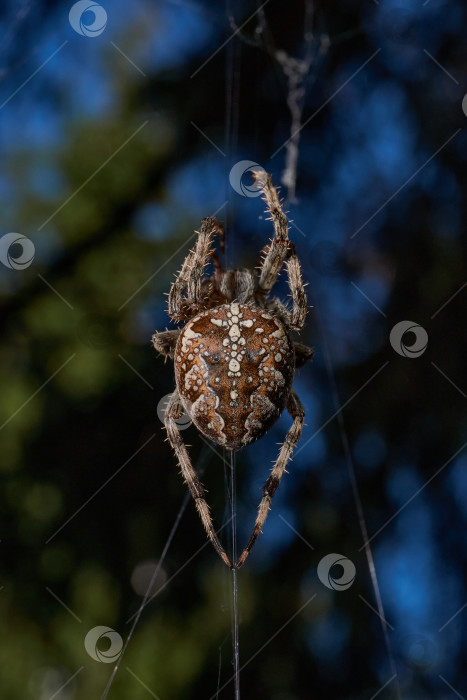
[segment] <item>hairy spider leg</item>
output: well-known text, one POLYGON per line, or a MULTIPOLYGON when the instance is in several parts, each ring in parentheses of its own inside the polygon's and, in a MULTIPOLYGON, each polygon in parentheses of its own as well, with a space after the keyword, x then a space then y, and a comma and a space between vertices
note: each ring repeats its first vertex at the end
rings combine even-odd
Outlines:
POLYGON ((288 253, 289 243, 288 230, 289 230, 287 217, 283 211, 276 189, 273 184, 271 175, 265 173, 260 171, 253 174, 264 195, 263 200, 267 204, 266 213, 269 213, 274 226, 275 235, 270 242, 264 249, 264 255, 260 271, 260 277, 258 287, 258 292, 262 295, 267 296, 277 279, 288 253))
POLYGON ((290 321, 290 328, 293 330, 301 330, 304 325, 308 309, 307 300, 305 292, 305 283, 303 282, 300 262, 296 252, 295 244, 289 243, 289 254, 286 261, 287 276, 292 298, 292 313, 290 321))
POLYGON ((263 497, 259 505, 257 517, 253 532, 243 552, 235 565, 237 569, 243 565, 258 536, 261 532, 268 514, 270 507, 271 501, 285 471, 287 465, 291 458, 292 453, 301 435, 304 423, 304 410, 296 392, 292 389, 290 393, 287 405, 287 409, 293 420, 292 425, 286 435, 284 442, 281 447, 279 455, 267 480, 263 489, 263 497))
POLYGON ((202 220, 202 224, 194 247, 187 256, 177 277, 172 285, 169 293, 168 310, 169 316, 176 321, 189 319, 205 307, 205 295, 202 285, 204 270, 214 252, 211 246, 215 233, 223 237, 223 227, 215 218, 209 217, 202 220))
POLYGON ((205 497, 205 491, 194 470, 184 443, 181 437, 176 421, 182 414, 184 410, 177 390, 175 390, 172 395, 166 410, 164 423, 167 430, 168 439, 179 461, 179 465, 184 479, 195 502, 198 513, 202 521, 208 536, 217 552, 227 566, 232 569, 232 564, 220 542, 214 529, 208 506, 205 497))
POLYGON ((291 330, 302 330, 307 312, 307 302, 302 278, 301 267, 294 244, 290 242, 288 235, 288 221, 284 212, 271 176, 262 172, 256 172, 254 175, 264 194, 264 200, 267 206, 266 211, 270 216, 274 226, 275 235, 269 244, 265 247, 257 293, 266 297, 277 280, 283 265, 286 261, 287 276, 293 303, 293 308, 289 323, 291 330))

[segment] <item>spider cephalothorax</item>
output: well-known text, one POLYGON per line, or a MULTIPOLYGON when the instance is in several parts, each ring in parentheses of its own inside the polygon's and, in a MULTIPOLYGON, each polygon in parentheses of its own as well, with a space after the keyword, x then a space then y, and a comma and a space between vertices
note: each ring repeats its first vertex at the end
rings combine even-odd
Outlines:
POLYGON ((254 176, 263 192, 275 229, 275 236, 265 249, 259 275, 253 270, 223 270, 210 247, 215 235, 224 233, 221 226, 214 218, 204 219, 195 247, 188 255, 169 293, 169 314, 173 320, 187 322, 181 329, 156 333, 153 337, 154 346, 162 354, 174 358, 176 387, 166 411, 165 424, 170 442, 179 460, 184 478, 195 500, 198 511, 208 534, 218 552, 228 566, 237 567, 242 565, 262 528, 273 496, 301 433, 304 419, 303 407, 292 387, 294 369, 306 363, 312 356, 312 349, 291 340, 289 332, 303 328, 307 307, 299 262, 294 246, 288 239, 288 223, 270 176, 261 171, 254 176), (286 406, 293 420, 277 460, 265 485, 253 533, 237 563, 231 563, 216 535, 205 499, 204 490, 195 473, 175 422, 185 409, 195 425, 206 437, 230 450, 237 450, 261 437, 277 419, 286 406), (291 312, 277 299, 267 297, 285 262, 293 306, 291 312), (215 270, 212 278, 203 279, 204 267, 214 258, 215 270))

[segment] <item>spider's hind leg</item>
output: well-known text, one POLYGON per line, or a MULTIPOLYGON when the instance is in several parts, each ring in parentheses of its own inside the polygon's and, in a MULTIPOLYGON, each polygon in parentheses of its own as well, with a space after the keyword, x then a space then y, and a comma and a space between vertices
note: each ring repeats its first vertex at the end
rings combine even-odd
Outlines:
POLYGON ((184 481, 185 481, 195 502, 198 513, 202 521, 206 531, 215 549, 226 565, 230 568, 233 567, 215 532, 207 503, 205 499, 205 491, 194 470, 184 443, 181 437, 176 421, 182 414, 184 409, 180 399, 179 393, 176 389, 172 395, 166 410, 164 423, 167 430, 168 439, 178 459, 184 481))
POLYGON ((279 455, 275 463, 271 473, 263 489, 263 497, 259 505, 257 517, 253 532, 244 550, 234 568, 239 568, 243 565, 258 536, 262 530, 270 508, 271 501, 289 462, 293 451, 300 437, 304 423, 304 410, 299 398, 292 388, 288 401, 287 406, 288 411, 293 419, 293 423, 286 435, 284 442, 281 447, 279 455))

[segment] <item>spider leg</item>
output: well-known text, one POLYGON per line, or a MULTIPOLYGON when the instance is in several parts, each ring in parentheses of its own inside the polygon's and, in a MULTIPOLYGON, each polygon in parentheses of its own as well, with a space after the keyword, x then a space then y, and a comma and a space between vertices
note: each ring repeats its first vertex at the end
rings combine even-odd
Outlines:
POLYGON ((289 310, 277 297, 272 297, 266 301, 265 306, 266 310, 270 312, 284 323, 286 327, 290 327, 291 318, 291 314, 289 310))
MULTIPOLYGON (((282 303, 278 298, 272 298, 267 301, 265 306, 266 310, 274 314, 274 316, 278 318, 288 327, 290 327, 292 323, 292 316, 290 312, 282 303)), ((299 342, 294 342, 295 360, 295 367, 297 368, 302 366, 312 359, 314 353, 314 349, 299 342)))
POLYGON ((275 235, 270 244, 265 247, 257 293, 267 296, 278 277, 285 261, 293 303, 293 308, 290 321, 290 329, 299 330, 303 327, 307 311, 307 302, 301 272, 301 268, 294 244, 290 242, 288 235, 289 226, 287 218, 284 212, 271 176, 263 172, 256 172, 255 177, 263 191, 268 213, 270 214, 274 225, 275 235))
POLYGON ((298 342, 294 342, 295 360, 295 368, 301 367, 311 360, 314 354, 314 349, 310 347, 298 342))
POLYGON ((168 304, 168 312, 173 320, 186 320, 203 308, 205 298, 202 287, 202 281, 204 269, 213 253, 211 246, 214 236, 217 232, 222 238, 223 234, 223 226, 214 218, 210 217, 202 220, 202 223, 195 246, 188 254, 177 277, 170 290, 168 304))
POLYGON ((259 505, 257 517, 253 532, 244 550, 234 568, 239 568, 243 565, 258 536, 262 530, 270 508, 271 501, 289 462, 293 451, 300 437, 304 422, 304 410, 299 398, 293 389, 292 389, 288 399, 287 408, 293 420, 292 425, 286 435, 284 442, 281 447, 278 457, 263 489, 263 497, 259 505))
POLYGON ((292 314, 290 322, 290 327, 294 330, 302 330, 305 320, 308 306, 301 271, 301 267, 299 259, 296 253, 295 243, 289 242, 289 254, 286 261, 286 265, 288 282, 291 292, 293 304, 292 314))
POLYGON ((273 184, 272 177, 268 174, 260 171, 253 174, 255 178, 262 190, 264 195, 264 200, 267 205, 267 211, 271 216, 275 231, 275 236, 268 245, 264 248, 264 257, 262 262, 258 287, 258 293, 267 296, 277 279, 287 255, 289 243, 288 230, 288 221, 286 216, 283 211, 278 195, 277 191, 273 184))
POLYGON ((179 328, 175 330, 168 330, 154 333, 152 337, 152 342, 155 349, 166 358, 169 357, 173 359, 177 341, 181 331, 179 328))
POLYGON ((196 507, 208 535, 217 552, 227 566, 232 569, 232 565, 215 532, 207 503, 205 499, 205 491, 194 470, 184 443, 181 437, 176 421, 183 413, 183 408, 178 391, 175 390, 168 404, 165 415, 165 426, 167 430, 168 439, 178 459, 184 481, 187 485, 192 496, 195 501, 196 507))

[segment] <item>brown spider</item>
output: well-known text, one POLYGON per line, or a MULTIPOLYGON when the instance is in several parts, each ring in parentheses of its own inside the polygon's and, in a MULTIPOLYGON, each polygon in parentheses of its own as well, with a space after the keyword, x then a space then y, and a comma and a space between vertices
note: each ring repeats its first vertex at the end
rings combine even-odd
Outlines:
POLYGON ((157 352, 174 359, 176 388, 166 409, 165 422, 169 441, 178 459, 182 474, 195 501, 197 509, 207 533, 219 555, 230 568, 239 568, 244 562, 263 527, 275 492, 301 434, 304 421, 304 409, 292 386, 294 369, 305 364, 313 355, 313 349, 290 339, 289 331, 303 328, 307 311, 307 304, 299 261, 293 244, 288 239, 288 224, 271 177, 263 172, 255 172, 254 177, 262 192, 275 229, 275 236, 265 248, 259 274, 251 269, 222 269, 211 247, 215 234, 224 235, 221 225, 213 218, 204 218, 194 249, 190 251, 169 293, 168 312, 173 321, 186 321, 184 328, 154 333, 152 340, 157 352), (237 450, 263 436, 286 407, 293 420, 264 489, 252 535, 238 561, 232 564, 216 534, 205 498, 205 492, 193 468, 176 423, 185 409, 199 431, 212 441, 230 450, 237 450), (276 298, 267 298, 285 263, 293 304, 291 312, 276 298), (211 258, 215 265, 213 278, 203 278, 203 271, 211 258))

